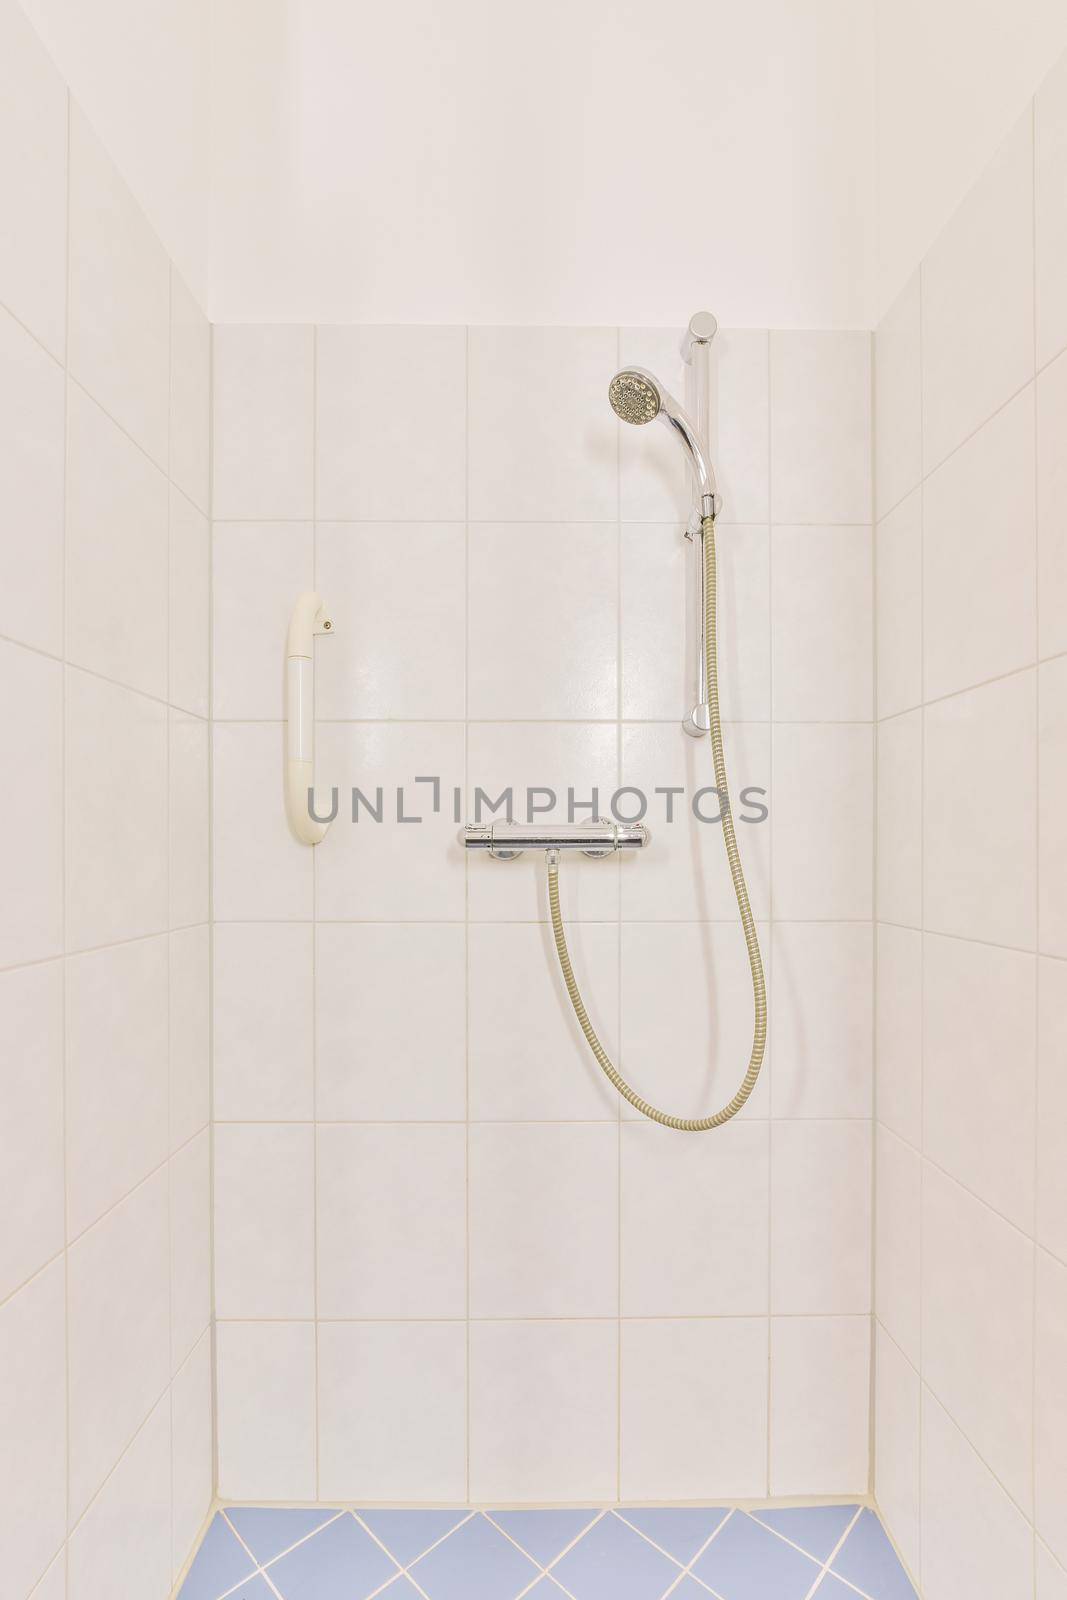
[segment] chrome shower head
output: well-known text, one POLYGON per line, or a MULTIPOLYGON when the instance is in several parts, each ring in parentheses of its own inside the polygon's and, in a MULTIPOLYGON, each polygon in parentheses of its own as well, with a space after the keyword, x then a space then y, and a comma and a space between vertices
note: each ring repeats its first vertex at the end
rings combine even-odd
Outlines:
POLYGON ((718 508, 715 477, 695 425, 679 402, 675 400, 652 373, 643 368, 631 367, 617 372, 609 387, 609 401, 615 413, 622 421, 639 426, 660 418, 677 434, 683 446, 696 480, 703 515, 712 515, 718 508))
POLYGON ((609 401, 615 413, 622 421, 635 425, 643 425, 655 419, 661 410, 662 399, 658 384, 651 374, 640 368, 621 370, 613 379, 609 387, 609 401))

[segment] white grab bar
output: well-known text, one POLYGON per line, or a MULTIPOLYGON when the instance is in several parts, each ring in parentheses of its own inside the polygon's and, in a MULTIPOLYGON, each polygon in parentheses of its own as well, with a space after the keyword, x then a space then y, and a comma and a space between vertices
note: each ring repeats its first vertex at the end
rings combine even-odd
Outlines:
POLYGON ((290 619, 286 649, 286 691, 287 713, 285 798, 288 819, 295 836, 305 844, 316 845, 325 837, 329 824, 315 821, 309 810, 309 791, 314 787, 314 635, 331 633, 333 624, 318 593, 308 592, 298 598, 290 619))

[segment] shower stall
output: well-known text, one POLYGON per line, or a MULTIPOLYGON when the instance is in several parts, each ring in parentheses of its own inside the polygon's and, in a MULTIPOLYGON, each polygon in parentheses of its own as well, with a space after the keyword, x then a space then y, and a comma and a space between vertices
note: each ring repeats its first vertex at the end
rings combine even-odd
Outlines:
POLYGON ((960 21, 949 0, 611 4, 353 6, 325 0, 105 0, 0 0, 0 695, 8 762, 0 813, 0 1595, 39 1600, 1066 1600, 1067 1572, 1067 110, 1067 22, 1039 0, 960 21))

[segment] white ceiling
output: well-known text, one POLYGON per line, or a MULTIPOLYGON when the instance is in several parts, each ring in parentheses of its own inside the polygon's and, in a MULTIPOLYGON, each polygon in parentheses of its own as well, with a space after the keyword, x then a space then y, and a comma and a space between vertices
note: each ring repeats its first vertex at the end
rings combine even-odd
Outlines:
POLYGON ((187 278, 215 319, 675 324, 703 304, 731 325, 866 326, 874 323, 1067 41, 1064 0, 622 0, 376 0, 21 0, 187 278))

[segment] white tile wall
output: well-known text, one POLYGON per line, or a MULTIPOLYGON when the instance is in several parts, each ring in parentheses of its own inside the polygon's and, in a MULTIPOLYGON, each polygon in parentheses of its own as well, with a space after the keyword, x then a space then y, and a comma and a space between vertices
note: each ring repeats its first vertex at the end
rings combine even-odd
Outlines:
POLYGON ((920 329, 913 285, 876 334, 875 459, 901 501, 876 532, 879 727, 878 925, 876 996, 876 1276, 875 1497, 927 1600, 1056 1594, 1062 1580, 1048 1508, 1064 1496, 1055 1444, 1062 1329, 1055 1287, 1067 1253, 1063 1080, 1067 1011, 1060 887, 1067 864, 1060 837, 1067 793, 1061 693, 1065 580, 1063 430, 1067 392, 1064 380, 1063 199, 1067 74, 1058 66, 919 267, 920 329), (1001 313, 980 341, 973 337, 982 308, 997 303, 1001 313))
POLYGON ((18 781, 3 786, 0 858, 0 1208, 9 1220, 0 1247, 0 1537, 11 1600, 101 1600, 118 1594, 165 1600, 202 1526, 214 1488, 209 1259, 208 645, 210 328, 15 1, 0 0, 0 491, 7 520, 0 558, 0 701, 5 747, 18 753, 18 781))
MULTIPOLYGON (((690 489, 664 430, 619 429, 606 403, 606 383, 622 361, 648 363, 684 394, 676 329, 219 329, 215 352, 214 771, 216 1286, 220 1340, 220 1481, 226 1494, 300 1496, 314 1474, 305 1329, 318 1319, 318 1496, 529 1500, 768 1493, 770 1313, 804 1316, 830 1384, 843 1340, 850 1380, 832 1394, 810 1476, 856 1493, 867 1483, 867 1407, 838 1401, 862 1387, 858 1334, 869 1312, 874 749, 869 336, 725 332, 716 343, 713 416, 726 508, 719 530, 722 686, 738 825, 772 991, 781 966, 767 1070, 740 1122, 702 1142, 655 1130, 606 1086, 578 1031, 554 962, 541 861, 464 860, 456 825, 510 786, 521 819, 529 785, 608 808, 618 785, 710 787, 709 754, 678 727, 691 698, 692 550, 680 536, 690 489), (336 634, 317 643, 318 786, 338 789, 338 820, 313 854, 290 839, 281 810, 281 652, 289 606, 312 583, 330 605, 336 634), (426 453, 415 463, 389 417, 419 360, 426 453), (292 1428, 256 1417, 257 1384, 275 1369, 292 1388, 292 1428), (385 807, 386 822, 349 821, 351 786, 385 807), (751 823, 742 788, 762 789, 774 821, 751 823), (404 783, 421 823, 397 822, 394 789, 404 783), (721 1360, 738 1368, 728 1396, 711 1376, 721 1360), (440 810, 414 777, 441 775, 440 810), (431 1384, 423 1362, 454 1376, 431 1384)), ((734 1094, 752 1043, 749 973, 718 830, 653 796, 653 846, 642 860, 565 863, 561 892, 576 965, 597 1030, 641 1092, 688 1115, 734 1094)), ((806 1445, 796 1425, 782 1424, 782 1473, 803 1474, 806 1445)), ((778 1392, 797 1392, 784 1356, 778 1392)))

